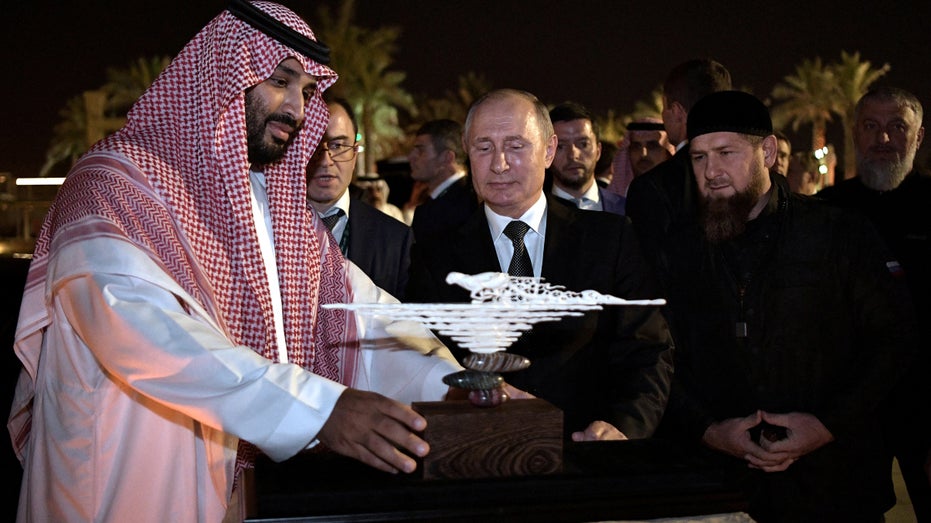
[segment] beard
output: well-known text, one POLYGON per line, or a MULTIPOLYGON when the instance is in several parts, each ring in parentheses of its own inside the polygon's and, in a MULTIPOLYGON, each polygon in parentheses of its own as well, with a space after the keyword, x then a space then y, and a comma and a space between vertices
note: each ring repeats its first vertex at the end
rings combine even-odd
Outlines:
POLYGON ((736 192, 733 196, 725 198, 710 198, 703 195, 700 202, 700 217, 705 236, 711 244, 717 244, 736 238, 744 232, 751 212, 758 202, 763 190, 765 172, 759 171, 752 177, 751 182, 745 190, 736 192))
POLYGON ((856 154, 857 166, 857 175, 865 186, 873 190, 882 192, 892 190, 898 187, 911 170, 917 150, 913 149, 907 152, 903 158, 892 160, 882 160, 865 157, 858 150, 856 154))
POLYGON ((294 118, 286 114, 268 114, 267 108, 255 94, 255 91, 249 91, 246 95, 245 103, 248 157, 251 164, 266 165, 274 163, 280 160, 299 133, 300 128, 294 118), (295 129, 288 140, 284 141, 273 137, 271 142, 266 141, 265 136, 266 124, 275 121, 289 125, 295 129))
MULTIPOLYGON (((561 171, 557 170, 554 171, 554 175, 564 187, 574 190, 580 190, 588 184, 594 177, 594 168, 589 169, 587 167, 581 175, 577 176, 573 174, 565 174, 561 171)), ((567 167, 567 172, 570 167, 586 166, 579 164, 573 164, 567 167)))

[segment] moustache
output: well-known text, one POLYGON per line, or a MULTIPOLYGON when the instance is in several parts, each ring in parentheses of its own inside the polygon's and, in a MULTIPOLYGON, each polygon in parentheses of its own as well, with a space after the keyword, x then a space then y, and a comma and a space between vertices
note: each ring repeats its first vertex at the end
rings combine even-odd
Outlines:
POLYGON ((295 129, 298 129, 298 124, 297 119, 287 114, 271 114, 266 119, 266 123, 271 122, 277 122, 285 124, 295 129))

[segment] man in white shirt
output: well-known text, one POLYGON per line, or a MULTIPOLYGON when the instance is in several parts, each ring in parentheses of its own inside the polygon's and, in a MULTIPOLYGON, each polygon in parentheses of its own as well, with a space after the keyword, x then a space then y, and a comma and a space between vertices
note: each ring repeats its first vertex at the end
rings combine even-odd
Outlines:
POLYGON ((550 169, 553 175, 552 184, 552 192, 554 196, 570 202, 580 209, 604 211, 624 215, 625 198, 604 190, 595 182, 595 167, 601 155, 602 149, 598 137, 597 125, 588 109, 575 102, 566 102, 556 106, 550 110, 550 117, 558 140, 555 157, 550 169))
POLYGON ((702 58, 688 60, 679 64, 670 71, 663 84, 663 104, 662 119, 669 143, 675 145, 675 152, 672 157, 632 180, 627 192, 626 214, 632 220, 645 256, 659 274, 664 274, 668 260, 663 259, 661 254, 670 235, 689 226, 696 218, 698 203, 697 185, 692 174, 687 145, 687 117, 692 107, 698 100, 711 93, 731 89, 732 81, 729 71, 720 63, 711 59, 702 58))
POLYGON ((327 124, 321 92, 337 80, 328 63, 328 48, 317 43, 310 28, 293 12, 275 3, 236 0, 193 38, 133 107, 125 127, 93 147, 72 169, 39 236, 25 289, 14 345, 23 366, 7 427, 24 469, 18 516, 19 521, 217 521, 242 519, 243 497, 236 481, 257 450, 281 461, 317 443, 387 472, 411 472, 429 447, 417 434, 426 423, 406 402, 444 397, 443 375, 461 368, 428 332, 408 333, 418 348, 399 347, 382 325, 362 323, 345 310, 322 308, 320 304, 388 299, 340 255, 335 241, 307 208, 304 169, 327 124))
MULTIPOLYGON (((477 189, 484 203, 457 229, 414 243, 407 300, 425 302, 468 302, 468 291, 445 284, 445 276, 452 271, 470 274, 493 271, 540 278, 571 291, 593 290, 627 299, 654 298, 656 290, 637 245, 632 227, 627 219, 612 213, 584 211, 555 201, 543 192, 545 171, 556 155, 557 139, 545 105, 530 93, 508 89, 490 92, 472 104, 463 135, 477 189)), ((509 384, 558 406, 564 413, 565 436, 575 441, 648 438, 657 427, 665 407, 672 371, 673 343, 665 321, 657 308, 607 307, 602 311, 538 324, 507 350, 530 358, 531 366, 507 375, 509 384)))
POLYGON ((409 251, 414 238, 409 226, 351 195, 348 188, 353 180, 357 155, 361 147, 356 141, 357 129, 351 106, 343 99, 334 99, 327 102, 330 115, 325 134, 307 167, 307 202, 332 232, 343 255, 358 266, 379 287, 401 300, 407 280, 410 260, 409 251))

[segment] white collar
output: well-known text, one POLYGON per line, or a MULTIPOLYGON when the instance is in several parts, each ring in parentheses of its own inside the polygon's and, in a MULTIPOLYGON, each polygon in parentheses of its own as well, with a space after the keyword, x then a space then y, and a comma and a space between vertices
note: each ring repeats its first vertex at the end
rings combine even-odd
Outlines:
POLYGON ((319 217, 323 217, 331 215, 336 212, 336 209, 341 209, 348 218, 350 203, 350 197, 348 187, 334 204, 323 211, 318 213, 319 217))
MULTIPOLYGON (((525 222, 534 232, 542 235, 544 233, 541 228, 546 212, 546 196, 541 192, 539 198, 522 216, 516 219, 525 222)), ((492 237, 494 241, 502 234, 504 229, 510 222, 515 220, 515 218, 499 215, 493 211, 486 205, 484 208, 487 220, 489 224, 492 237)))
POLYGON ((594 178, 591 184, 587 190, 579 197, 577 197, 571 194, 559 187, 554 183, 552 187, 552 194, 555 196, 577 202, 581 199, 590 201, 597 204, 600 200, 600 195, 597 183, 594 183, 594 178))
POLYGON ((457 172, 450 176, 432 191, 430 195, 431 199, 435 199, 439 197, 446 189, 466 175, 464 172, 457 172))

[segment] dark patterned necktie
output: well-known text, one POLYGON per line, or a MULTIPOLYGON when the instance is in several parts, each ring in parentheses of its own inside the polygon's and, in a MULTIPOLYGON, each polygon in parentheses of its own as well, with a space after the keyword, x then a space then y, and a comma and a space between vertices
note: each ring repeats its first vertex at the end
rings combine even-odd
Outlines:
POLYGON ((503 232, 511 241, 514 248, 514 252, 508 270, 509 275, 514 276, 534 277, 532 264, 523 239, 530 228, 527 224, 521 221, 511 221, 505 228, 503 232))
POLYGON ((322 217, 322 220, 327 227, 331 232, 338 221, 344 214, 344 211, 341 209, 337 209, 333 214, 326 216, 322 217))

